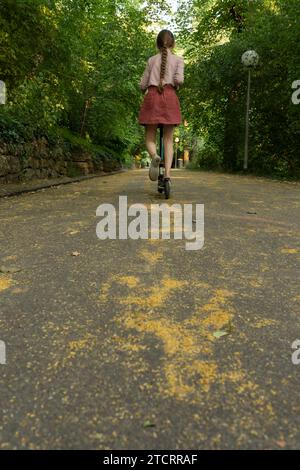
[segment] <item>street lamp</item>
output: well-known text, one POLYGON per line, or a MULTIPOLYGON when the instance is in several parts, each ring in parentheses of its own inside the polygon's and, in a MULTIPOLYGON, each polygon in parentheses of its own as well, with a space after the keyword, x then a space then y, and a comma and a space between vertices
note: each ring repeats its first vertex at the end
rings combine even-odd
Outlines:
POLYGON ((244 166, 245 171, 248 167, 249 141, 249 125, 250 103, 251 79, 251 69, 258 65, 259 59, 259 55, 253 50, 248 50, 243 54, 241 59, 243 64, 248 70, 248 83, 247 96, 246 117, 245 140, 244 166))
POLYGON ((175 139, 176 146, 175 147, 175 167, 177 170, 177 166, 178 152, 178 145, 180 141, 180 140, 177 136, 175 139))

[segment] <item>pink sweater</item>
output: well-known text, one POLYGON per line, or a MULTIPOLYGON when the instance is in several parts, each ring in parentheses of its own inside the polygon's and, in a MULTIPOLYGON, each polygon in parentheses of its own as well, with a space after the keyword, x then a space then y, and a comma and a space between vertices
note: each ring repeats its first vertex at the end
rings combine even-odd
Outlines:
MULTIPOLYGON (((176 87, 184 83, 184 62, 183 58, 176 55, 172 53, 170 49, 168 49, 168 55, 165 75, 163 81, 162 80, 163 85, 170 84, 176 87)), ((161 52, 149 58, 143 75, 141 80, 140 85, 141 90, 145 91, 150 85, 158 86, 160 82, 161 56, 161 52)))

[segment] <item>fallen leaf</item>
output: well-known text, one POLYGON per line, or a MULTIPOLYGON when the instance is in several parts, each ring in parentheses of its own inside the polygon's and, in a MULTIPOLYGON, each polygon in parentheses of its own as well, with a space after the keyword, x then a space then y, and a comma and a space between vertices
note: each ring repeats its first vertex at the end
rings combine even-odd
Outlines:
POLYGON ((80 252, 76 251, 74 251, 74 253, 73 251, 71 255, 75 257, 76 257, 80 256, 80 252))
POLYGON ((16 273, 21 271, 21 268, 14 266, 8 267, 10 266, 0 266, 0 272, 3 273, 16 273))
POLYGON ((229 334, 228 331, 217 331, 213 333, 213 335, 215 338, 219 338, 229 334))
POLYGON ((148 428, 155 427, 155 424, 151 422, 148 420, 147 419, 144 423, 144 428, 148 428))
POLYGON ((276 443, 280 448, 284 448, 286 445, 286 441, 282 440, 278 440, 280 441, 276 441, 276 443))

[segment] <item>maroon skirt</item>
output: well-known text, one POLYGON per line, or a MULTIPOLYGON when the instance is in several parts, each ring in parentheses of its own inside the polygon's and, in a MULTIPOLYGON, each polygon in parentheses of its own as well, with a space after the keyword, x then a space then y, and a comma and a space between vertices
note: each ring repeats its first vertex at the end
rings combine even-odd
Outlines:
POLYGON ((144 125, 156 125, 160 124, 169 125, 181 125, 182 119, 179 100, 174 87, 168 84, 164 86, 163 92, 160 94, 156 86, 150 86, 142 104, 139 115, 139 124, 144 125))

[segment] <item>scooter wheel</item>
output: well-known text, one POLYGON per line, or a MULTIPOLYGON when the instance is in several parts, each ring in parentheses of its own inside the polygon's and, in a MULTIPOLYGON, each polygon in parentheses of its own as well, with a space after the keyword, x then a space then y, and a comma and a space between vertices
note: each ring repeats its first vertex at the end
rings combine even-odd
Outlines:
POLYGON ((170 185, 169 181, 165 181, 165 198, 168 199, 170 198, 170 191, 171 193, 170 185))

